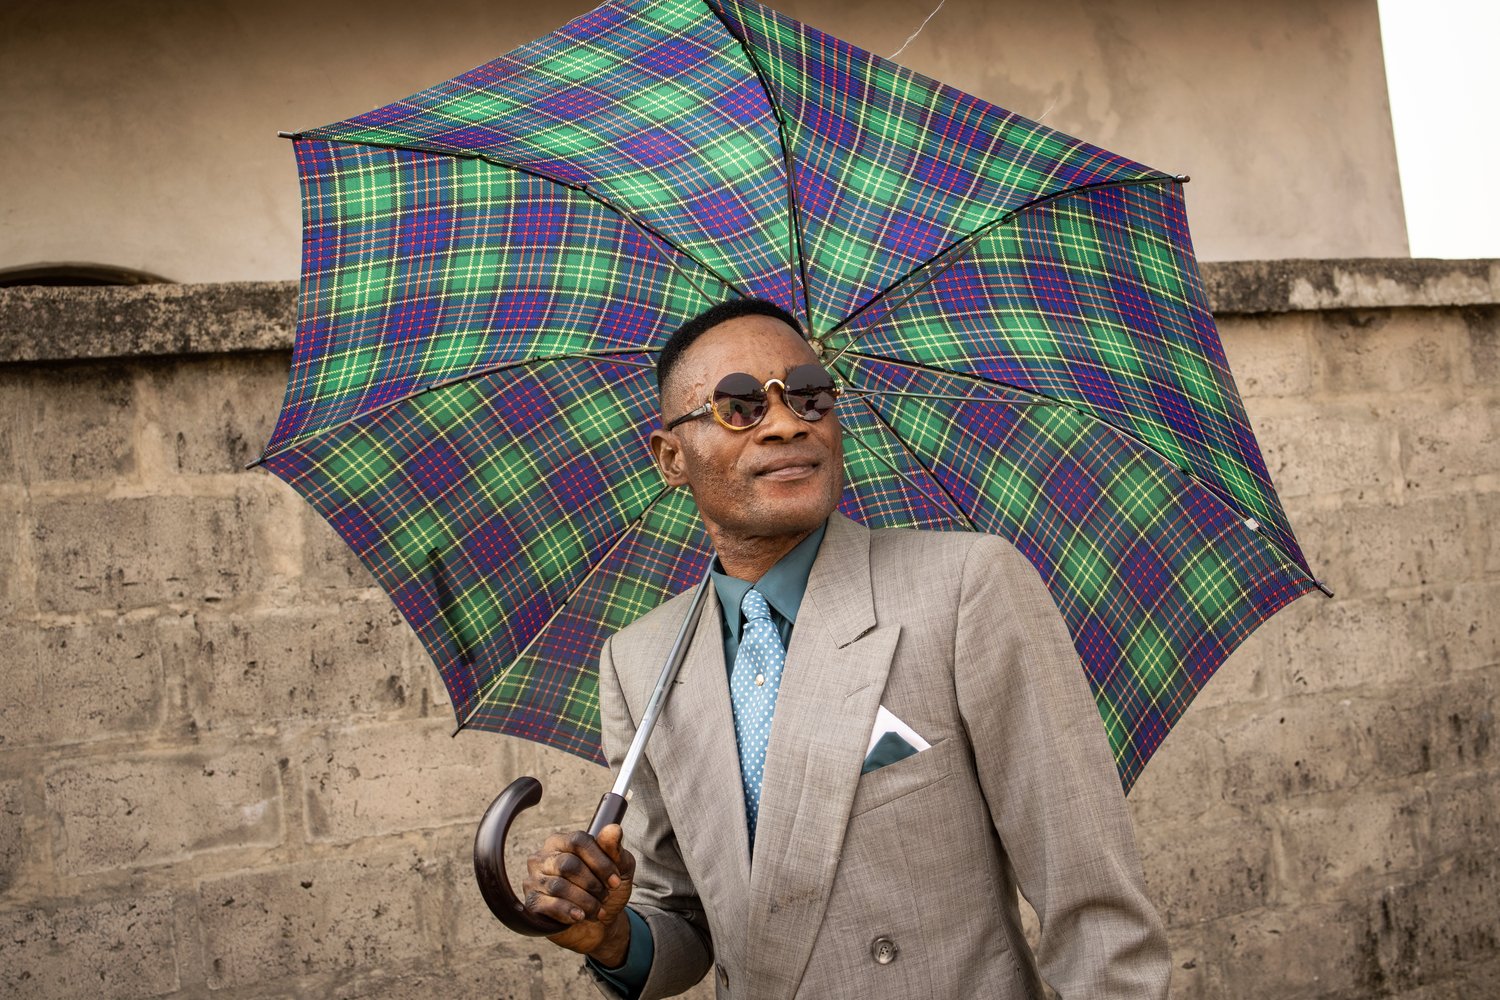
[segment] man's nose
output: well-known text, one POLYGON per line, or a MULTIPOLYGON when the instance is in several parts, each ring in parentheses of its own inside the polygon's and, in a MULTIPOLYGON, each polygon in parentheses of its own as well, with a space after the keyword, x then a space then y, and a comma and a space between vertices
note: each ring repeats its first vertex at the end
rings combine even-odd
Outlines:
POLYGON ((784 390, 778 382, 767 387, 768 409, 765 416, 755 428, 757 439, 788 439, 804 436, 809 432, 808 423, 796 415, 786 398, 784 390))

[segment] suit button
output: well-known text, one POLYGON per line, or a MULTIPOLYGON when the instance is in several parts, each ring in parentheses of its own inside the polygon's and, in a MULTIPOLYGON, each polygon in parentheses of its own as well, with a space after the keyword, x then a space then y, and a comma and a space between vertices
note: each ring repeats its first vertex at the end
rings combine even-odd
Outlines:
POLYGON ((882 936, 873 940, 871 944, 871 955, 877 963, 883 965, 889 964, 895 960, 899 950, 895 942, 886 937, 882 936))
POLYGON ((716 973, 719 984, 722 988, 727 989, 729 984, 729 978, 726 970, 722 964, 716 964, 716 973))

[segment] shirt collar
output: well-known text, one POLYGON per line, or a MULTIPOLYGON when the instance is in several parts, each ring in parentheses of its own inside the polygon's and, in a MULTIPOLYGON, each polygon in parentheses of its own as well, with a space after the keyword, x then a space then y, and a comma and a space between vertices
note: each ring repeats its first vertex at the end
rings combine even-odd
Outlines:
MULTIPOLYGON (((754 586, 766 599, 772 610, 790 623, 795 623, 811 570, 827 528, 826 521, 780 559, 754 586)), ((711 573, 725 623, 737 641, 740 633, 740 604, 746 592, 752 588, 752 583, 727 575, 716 556, 711 567, 711 573)))

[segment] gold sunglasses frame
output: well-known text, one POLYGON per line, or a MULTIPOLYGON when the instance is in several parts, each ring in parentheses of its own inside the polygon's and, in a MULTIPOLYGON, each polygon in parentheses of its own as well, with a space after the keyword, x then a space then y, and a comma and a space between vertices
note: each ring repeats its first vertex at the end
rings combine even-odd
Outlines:
MULTIPOLYGON (((802 421, 808 423, 816 423, 832 411, 832 407, 810 418, 800 413, 787 402, 787 387, 784 379, 772 378, 765 381, 759 388, 767 397, 766 411, 756 421, 742 426, 732 425, 724 420, 715 406, 713 396, 696 408, 667 423, 663 430, 670 431, 685 422, 711 413, 721 427, 734 432, 748 431, 759 425, 769 413, 771 408, 770 387, 775 384, 781 391, 782 403, 802 421)), ((821 369, 828 377, 831 386, 829 390, 834 397, 836 403, 843 390, 834 377, 825 367, 813 361, 793 369, 811 366, 821 369)), ((755 377, 743 372, 731 372, 722 377, 716 385, 714 393, 729 375, 741 374, 753 379, 755 377)))

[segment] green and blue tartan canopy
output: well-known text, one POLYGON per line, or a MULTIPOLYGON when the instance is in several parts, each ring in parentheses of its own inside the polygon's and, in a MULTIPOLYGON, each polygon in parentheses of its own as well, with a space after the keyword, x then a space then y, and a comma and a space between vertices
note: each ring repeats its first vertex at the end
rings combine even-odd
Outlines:
POLYGON ((398 103, 294 137, 304 199, 304 249, 297 338, 286 400, 262 463, 301 493, 355 550, 412 625, 442 673, 461 724, 518 735, 600 761, 595 660, 604 638, 702 577, 710 550, 689 494, 662 488, 645 443, 658 422, 653 358, 669 331, 710 305, 738 295, 769 298, 801 318, 848 392, 839 403, 847 459, 843 511, 868 525, 988 531, 1012 540, 1040 570, 1072 631, 1127 787, 1217 666, 1262 620, 1315 585, 1270 482, 1231 376, 1199 281, 1177 180, 894 65, 756 4, 731 0, 624 0, 606 5, 501 58, 398 103))

